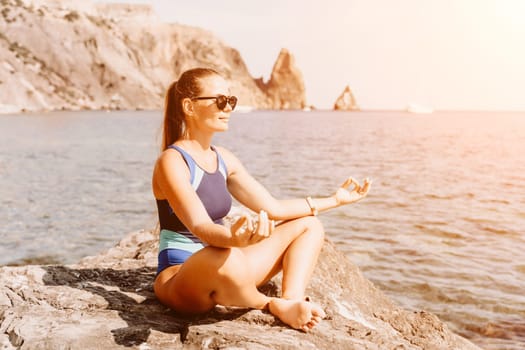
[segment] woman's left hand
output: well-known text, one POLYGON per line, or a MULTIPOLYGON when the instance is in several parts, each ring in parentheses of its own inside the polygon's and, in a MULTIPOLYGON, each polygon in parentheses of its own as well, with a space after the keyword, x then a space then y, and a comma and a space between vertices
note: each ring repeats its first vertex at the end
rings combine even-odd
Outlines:
POLYGON ((364 198, 367 194, 371 186, 371 182, 367 177, 364 181, 362 187, 356 180, 351 177, 349 177, 337 190, 334 196, 337 202, 338 207, 339 206, 356 202, 364 198))

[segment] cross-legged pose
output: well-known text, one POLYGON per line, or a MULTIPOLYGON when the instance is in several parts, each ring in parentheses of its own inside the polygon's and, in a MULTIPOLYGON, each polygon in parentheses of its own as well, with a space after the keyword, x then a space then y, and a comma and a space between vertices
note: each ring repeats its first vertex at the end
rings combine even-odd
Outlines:
POLYGON ((229 117, 238 100, 230 94, 228 82, 213 69, 197 68, 185 72, 167 90, 163 128, 163 151, 155 165, 152 181, 153 192, 157 202, 160 225, 159 263, 153 291, 160 301, 176 311, 184 313, 203 313, 219 305, 265 309, 293 328, 307 331, 317 325, 325 315, 322 307, 308 300, 305 291, 324 241, 323 227, 316 217, 317 212, 355 202, 365 197, 370 187, 370 182, 366 179, 362 186, 350 177, 331 196, 320 198, 308 198, 280 200, 275 198, 249 174, 240 161, 228 149, 212 145, 213 134, 228 130, 229 117), (259 215, 253 220, 245 214, 229 226, 223 225, 222 220, 230 210, 233 198, 259 215), (268 297, 256 289, 267 282, 282 270, 282 297, 268 297))

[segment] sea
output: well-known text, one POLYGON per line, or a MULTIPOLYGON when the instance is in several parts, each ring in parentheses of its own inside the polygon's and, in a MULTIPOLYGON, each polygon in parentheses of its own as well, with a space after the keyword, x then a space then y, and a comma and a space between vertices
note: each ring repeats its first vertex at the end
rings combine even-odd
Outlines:
MULTIPOLYGON (((374 181, 368 197, 357 203, 320 214, 328 236, 363 272, 366 277, 398 304, 409 310, 426 310, 439 316, 452 330, 485 349, 525 349, 525 112, 444 111, 425 114, 385 111, 341 112, 318 111, 256 111, 232 114, 229 131, 215 135, 214 143, 229 148, 244 164, 248 171, 276 197, 285 198, 331 195, 349 175, 360 181, 367 177, 374 181)), ((130 231, 155 228, 157 222, 156 209, 151 190, 151 170, 160 151, 162 111, 83 111, 0 115, 0 265, 72 263, 87 255, 94 255, 114 245, 130 231)))

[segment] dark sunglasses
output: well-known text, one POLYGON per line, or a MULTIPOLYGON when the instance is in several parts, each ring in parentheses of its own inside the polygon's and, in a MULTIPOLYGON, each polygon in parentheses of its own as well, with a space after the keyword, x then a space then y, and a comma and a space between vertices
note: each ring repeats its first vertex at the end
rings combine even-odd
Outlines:
POLYGON ((215 99, 216 104, 220 111, 225 109, 228 103, 231 107, 233 111, 238 101, 238 100, 236 96, 232 96, 218 95, 219 96, 209 97, 194 97, 190 99, 193 100, 200 100, 215 99))

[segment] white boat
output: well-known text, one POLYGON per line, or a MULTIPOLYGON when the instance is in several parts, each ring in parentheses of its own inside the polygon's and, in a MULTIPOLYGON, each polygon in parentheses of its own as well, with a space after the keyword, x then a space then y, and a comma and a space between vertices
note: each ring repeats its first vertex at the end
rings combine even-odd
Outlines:
POLYGON ((245 105, 237 105, 234 111, 234 112, 245 113, 253 111, 255 108, 253 106, 245 105))
POLYGON ((410 113, 423 114, 427 114, 435 112, 433 111, 435 110, 431 107, 421 105, 417 104, 411 104, 408 104, 406 108, 406 111, 410 113))

